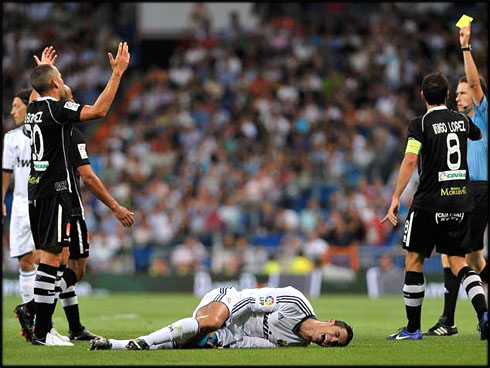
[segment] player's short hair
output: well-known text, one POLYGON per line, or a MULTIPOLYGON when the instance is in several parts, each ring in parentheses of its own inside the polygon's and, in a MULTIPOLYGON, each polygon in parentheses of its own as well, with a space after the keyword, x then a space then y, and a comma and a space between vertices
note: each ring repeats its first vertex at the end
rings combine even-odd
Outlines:
MULTIPOLYGON (((487 96, 487 88, 486 84, 484 80, 481 76, 480 76, 479 75, 480 85, 485 96, 486 94, 487 96)), ((463 76, 458 79, 458 84, 461 83, 468 83, 466 75, 463 76)))
POLYGON ((56 77, 56 69, 52 66, 47 64, 43 64, 35 67, 31 73, 30 78, 30 82, 33 88, 41 95, 48 91, 52 88, 51 84, 51 80, 56 77))
POLYGON ((345 329, 347 332, 347 338, 345 344, 338 346, 346 346, 350 343, 353 338, 353 330, 351 326, 344 322, 339 320, 335 320, 334 325, 345 329))
POLYGON ((17 92, 14 97, 18 97, 25 105, 28 105, 30 96, 32 90, 30 89, 22 89, 17 92))
POLYGON ((449 88, 449 84, 448 80, 444 74, 440 72, 435 72, 424 76, 422 83, 422 89, 425 99, 429 105, 433 105, 444 104, 446 99, 449 88))

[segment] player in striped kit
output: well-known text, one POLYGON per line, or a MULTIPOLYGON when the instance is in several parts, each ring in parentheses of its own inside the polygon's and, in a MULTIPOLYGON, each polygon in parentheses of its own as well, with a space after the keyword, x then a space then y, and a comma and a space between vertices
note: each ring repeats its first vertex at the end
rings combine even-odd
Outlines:
POLYGON ((353 338, 353 329, 344 322, 333 319, 324 322, 318 320, 308 299, 298 290, 292 287, 247 289, 238 292, 234 287, 226 287, 212 290, 205 295, 195 310, 192 317, 179 320, 148 335, 131 340, 119 340, 103 338, 97 338, 91 341, 91 350, 127 349, 131 350, 225 347, 232 348, 306 346, 313 342, 323 347, 347 346, 353 338))

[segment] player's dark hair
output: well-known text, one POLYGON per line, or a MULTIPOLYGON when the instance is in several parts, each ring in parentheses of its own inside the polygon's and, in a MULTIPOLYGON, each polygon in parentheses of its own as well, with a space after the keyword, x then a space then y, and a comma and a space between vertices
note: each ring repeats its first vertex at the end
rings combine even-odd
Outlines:
POLYGON ((14 97, 18 97, 25 105, 28 105, 29 103, 29 98, 32 90, 28 89, 22 89, 17 92, 14 97))
POLYGON ((334 325, 345 329, 347 332, 347 338, 345 344, 341 345, 342 346, 346 346, 350 343, 353 338, 353 330, 351 326, 344 322, 343 321, 335 320, 334 325))
POLYGON ((435 72, 425 76, 422 82, 422 89, 425 99, 429 105, 435 105, 444 104, 447 97, 449 87, 449 83, 445 75, 439 72, 435 72))
MULTIPOLYGON (((479 76, 480 84, 481 87, 484 95, 487 95, 487 87, 485 82, 481 76, 479 76)), ((460 83, 468 83, 467 78, 465 75, 461 77, 460 77, 458 81, 458 85, 460 83)))
POLYGON ((56 77, 56 69, 52 66, 47 64, 43 64, 35 67, 32 72, 30 76, 30 82, 33 88, 41 95, 48 91, 52 88, 51 80, 56 77))

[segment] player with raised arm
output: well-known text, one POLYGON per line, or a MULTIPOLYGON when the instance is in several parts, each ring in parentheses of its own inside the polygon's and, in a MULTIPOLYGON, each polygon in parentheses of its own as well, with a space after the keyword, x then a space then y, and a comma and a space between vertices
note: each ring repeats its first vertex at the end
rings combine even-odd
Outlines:
POLYGON ((222 347, 237 348, 266 347, 307 346, 312 342, 324 347, 347 346, 353 338, 353 329, 344 322, 333 319, 324 322, 318 320, 308 299, 298 290, 292 287, 244 289, 238 292, 234 287, 224 287, 211 290, 205 294, 191 317, 180 320, 150 334, 131 340, 119 340, 103 338, 97 338, 91 341, 90 350, 124 349, 131 350, 193 348, 222 347))
MULTIPOLYGON (((486 86, 479 74, 471 53, 470 38, 471 24, 460 29, 459 36, 464 61, 465 73, 459 80, 456 93, 456 100, 459 111, 468 115, 482 132, 482 139, 477 141, 468 140, 468 148, 467 157, 470 180, 468 187, 468 193, 473 207, 469 215, 469 222, 471 230, 471 253, 466 255, 467 265, 477 272, 482 280, 488 285, 489 274, 488 265, 483 255, 484 237, 485 229, 488 223, 488 104, 486 96, 486 86)), ((425 335, 440 336, 450 336, 458 333, 454 318, 460 284, 457 278, 452 274, 447 257, 442 253, 441 259, 444 270, 444 279, 445 289, 443 314, 435 325, 428 329, 425 335)))
POLYGON ((30 79, 32 87, 40 96, 31 102, 27 108, 26 129, 31 137, 31 170, 28 181, 29 215, 32 233, 36 248, 40 250, 40 262, 36 272, 36 278, 34 287, 36 319, 32 343, 36 345, 57 345, 64 346, 73 344, 63 341, 49 333, 49 326, 55 306, 56 291, 60 286, 60 268, 63 247, 70 242, 70 228, 72 211, 71 196, 74 189, 70 173, 71 163, 70 150, 71 146, 70 137, 71 123, 91 120, 103 117, 107 114, 117 91, 121 78, 129 63, 130 58, 127 43, 120 43, 116 59, 109 52, 109 59, 113 72, 105 88, 93 105, 82 105, 66 100, 61 100, 64 92, 64 84, 61 74, 55 66, 48 64, 37 65, 32 72, 30 79))
POLYGON ((470 253, 468 213, 471 208, 468 198, 467 189, 469 178, 466 156, 467 150, 467 139, 476 140, 481 139, 481 132, 466 115, 448 109, 445 104, 449 91, 447 78, 441 73, 436 72, 425 76, 422 82, 421 96, 425 102, 427 111, 423 116, 415 118, 408 127, 408 143, 397 180, 396 186, 388 212, 381 222, 388 220, 396 227, 397 215, 400 208, 400 198, 417 164, 420 177, 420 181, 405 223, 403 238, 403 247, 406 251, 405 264, 405 280, 403 289, 408 325, 386 338, 390 340, 418 340, 424 337, 420 329, 422 304, 425 293, 423 266, 425 258, 429 258, 435 246, 437 252, 447 255, 451 271, 463 285, 477 314, 479 331, 481 339, 488 339, 488 312, 480 276, 466 265, 465 254, 470 253))

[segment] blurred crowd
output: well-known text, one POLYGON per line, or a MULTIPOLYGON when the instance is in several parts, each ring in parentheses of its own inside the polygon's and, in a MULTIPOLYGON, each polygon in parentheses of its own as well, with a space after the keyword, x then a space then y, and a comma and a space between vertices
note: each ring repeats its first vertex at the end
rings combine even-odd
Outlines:
MULTIPOLYGON (((487 80, 488 23, 486 3, 471 3, 472 14, 457 3, 255 3, 255 11, 260 20, 256 27, 244 26, 238 13, 230 13, 228 25, 220 30, 213 27, 213 17, 205 3, 195 3, 188 17, 188 24, 165 70, 157 66, 146 70, 138 69, 138 56, 117 98, 125 95, 131 86, 133 92, 121 109, 113 109, 116 121, 99 141, 90 141, 91 131, 86 130, 91 165, 116 199, 136 213, 136 227, 126 231, 95 196, 84 190, 85 215, 91 236, 89 267, 94 271, 147 272, 152 275, 187 274, 200 270, 233 274, 239 271, 274 272, 279 269, 300 273, 322 265, 326 251, 333 246, 384 246, 398 253, 402 228, 378 223, 387 210, 405 147, 408 121, 425 112, 419 92, 422 76, 436 69, 444 72, 452 83, 451 100, 458 78, 465 73, 455 24, 463 12, 474 15, 471 40, 473 54, 482 77, 487 80)), ((120 40, 129 40, 131 57, 138 54, 138 37, 131 4, 95 5, 91 3, 2 4, 4 12, 3 36, 3 131, 12 126, 7 115, 14 91, 28 86, 28 75, 33 65, 32 54, 53 43, 59 53, 58 66, 80 102, 92 104, 111 73, 106 53, 120 40)), ((416 172, 402 198, 401 221, 406 216, 418 179, 416 172)))

